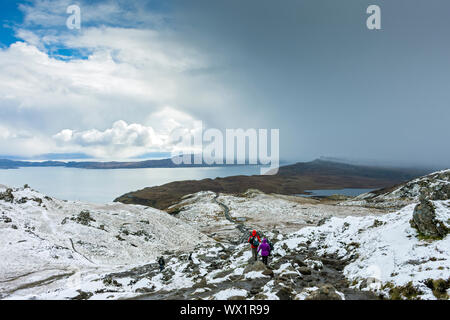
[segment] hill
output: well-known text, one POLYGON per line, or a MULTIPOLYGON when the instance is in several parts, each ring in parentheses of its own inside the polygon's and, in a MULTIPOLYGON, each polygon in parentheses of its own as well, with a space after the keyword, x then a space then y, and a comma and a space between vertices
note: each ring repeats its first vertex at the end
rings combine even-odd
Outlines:
POLYGON ((161 209, 165 209, 178 202, 186 195, 202 191, 211 191, 231 194, 242 193, 250 189, 257 189, 265 193, 274 193, 287 195, 302 194, 305 190, 320 189, 363 188, 383 188, 407 181, 430 172, 426 170, 412 169, 386 168, 354 165, 321 160, 315 160, 311 162, 301 162, 291 165, 281 167, 276 175, 235 176, 223 178, 183 181, 173 182, 159 186, 146 188, 138 191, 128 193, 119 197, 114 201, 129 204, 137 204, 149 206, 161 209))

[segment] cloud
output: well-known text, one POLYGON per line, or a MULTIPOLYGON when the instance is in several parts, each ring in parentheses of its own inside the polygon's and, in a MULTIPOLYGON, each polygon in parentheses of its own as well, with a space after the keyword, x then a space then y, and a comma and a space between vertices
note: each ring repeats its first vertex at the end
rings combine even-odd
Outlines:
MULTIPOLYGON (((25 15, 24 23, 16 28, 16 36, 23 40, 0 50, 0 125, 26 129, 41 142, 39 150, 32 148, 36 153, 45 148, 45 152, 78 151, 99 154, 110 154, 126 156, 117 142, 121 135, 113 136, 120 128, 120 124, 127 123, 126 131, 130 134, 122 142, 133 147, 133 156, 149 146, 147 139, 152 139, 152 148, 158 147, 158 138, 149 131, 152 123, 162 132, 168 133, 175 127, 193 120, 193 113, 207 108, 212 97, 225 96, 214 80, 195 75, 195 71, 208 68, 209 62, 206 56, 187 44, 178 41, 171 30, 156 28, 152 17, 160 13, 147 15, 148 10, 140 10, 143 6, 137 2, 105 1, 90 4, 82 1, 84 25, 80 32, 71 32, 59 26, 65 13, 63 9, 69 1, 51 1, 37 0, 20 7, 25 15), (101 16, 101 24, 89 25, 101 16), (101 140, 105 144, 100 151, 101 140), (56 131, 59 138, 53 139, 56 131), (105 147, 106 143, 114 147, 105 147), (124 20, 130 22, 125 26, 124 20)), ((31 153, 24 148, 15 148, 20 154, 31 153)), ((14 141, 18 145, 25 142, 14 141)))
POLYGON ((150 147, 155 146, 161 146, 162 142, 161 137, 158 137, 152 127, 148 127, 138 124, 127 124, 124 120, 119 120, 113 124, 112 128, 101 131, 94 129, 78 132, 67 129, 63 130, 54 136, 55 139, 66 143, 74 143, 83 146, 101 146, 114 145, 137 146, 146 146, 150 147))
MULTIPOLYGON (((388 159, 392 163, 448 164, 448 128, 450 94, 448 83, 450 46, 445 40, 450 24, 442 8, 417 1, 406 7, 402 1, 386 2, 383 7, 383 32, 371 32, 365 27, 366 5, 360 1, 292 1, 279 6, 268 0, 242 1, 222 1, 194 0, 190 1, 86 0, 29 0, 20 5, 25 20, 14 25, 18 42, 0 50, 0 125, 10 130, 0 140, 1 151, 12 150, 20 154, 36 152, 74 152, 87 150, 97 154, 117 154, 127 156, 126 148, 107 135, 117 121, 125 121, 127 130, 134 124, 153 129, 157 137, 165 134, 184 121, 202 120, 206 127, 225 128, 279 128, 281 140, 280 151, 283 159, 308 160, 323 155, 349 158, 388 159), (82 19, 81 31, 66 29, 67 5, 80 4, 82 19), (19 129, 28 132, 33 138, 14 139, 19 129), (60 132, 59 141, 52 137, 60 132)), ((144 140, 123 137, 133 153, 138 153, 149 147, 144 134, 137 130, 134 135, 144 140)), ((439 1, 443 7, 449 7, 448 1, 439 1)))
POLYGON ((197 130, 201 130, 201 123, 195 121, 189 116, 171 108, 167 107, 162 110, 154 114, 150 117, 150 121, 156 124, 159 128, 158 132, 151 126, 147 126, 136 123, 129 124, 125 121, 119 120, 113 123, 112 127, 104 130, 91 129, 82 131, 67 129, 62 130, 52 137, 59 147, 68 148, 71 150, 81 151, 96 157, 103 158, 118 158, 123 159, 137 156, 151 152, 171 152, 181 147, 171 139, 171 133, 175 130, 181 130, 185 134, 190 134, 197 130))
POLYGON ((25 17, 23 24, 25 27, 42 28, 64 28, 68 15, 66 11, 69 6, 76 4, 81 8, 82 23, 89 25, 110 25, 126 27, 147 26, 161 26, 164 22, 165 16, 162 11, 148 10, 150 1, 132 0, 104 0, 100 1, 80 0, 76 1, 70 0, 33 0, 28 3, 23 3, 19 5, 19 9, 23 12, 25 17))

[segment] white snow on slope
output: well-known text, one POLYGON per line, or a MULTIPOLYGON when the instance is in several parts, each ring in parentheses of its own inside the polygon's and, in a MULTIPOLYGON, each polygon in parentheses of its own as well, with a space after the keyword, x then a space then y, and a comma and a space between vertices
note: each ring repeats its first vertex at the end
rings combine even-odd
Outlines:
POLYGON ((242 197, 224 194, 220 194, 218 200, 226 205, 230 208, 230 215, 234 218, 245 218, 246 224, 256 229, 265 230, 278 230, 286 232, 292 232, 306 226, 316 225, 320 220, 334 216, 343 216, 353 215, 358 216, 372 214, 385 214, 380 210, 369 208, 362 208, 342 207, 320 203, 316 200, 306 199, 299 197, 292 197, 276 195, 268 195, 256 190, 252 190, 245 193, 242 197))
MULTIPOLYGON (((289 239, 276 243, 280 250, 285 243, 290 249, 294 249, 301 245, 306 245, 312 248, 317 248, 318 255, 335 255, 344 259, 350 258, 354 261, 344 268, 344 274, 357 288, 364 284, 363 280, 372 279, 373 281, 364 288, 388 296, 388 289, 381 287, 387 283, 391 283, 395 286, 403 286, 410 282, 422 292, 422 298, 429 299, 434 299, 432 292, 423 282, 428 279, 441 279, 446 280, 450 278, 450 234, 442 240, 429 241, 417 239, 417 231, 410 226, 409 221, 412 217, 415 204, 411 204, 397 212, 381 216, 354 217, 338 218, 334 217, 320 227, 307 227, 289 236, 289 239)), ((445 201, 433 201, 435 206, 441 208, 439 219, 446 222, 450 217, 450 200, 445 201)))
MULTIPOLYGON (((27 288, 39 286, 43 283, 49 283, 46 287, 57 291, 66 288, 69 277, 76 277, 75 282, 89 282, 92 277, 97 278, 103 273, 127 269, 139 265, 152 262, 165 250, 190 250, 200 243, 208 242, 209 238, 184 222, 156 209, 139 206, 116 203, 105 205, 95 205, 78 202, 70 202, 51 199, 27 187, 13 190, 14 202, 0 200, 0 286, 0 296, 17 296, 28 293, 27 288), (88 211, 91 219, 87 221, 88 225, 81 224, 77 219, 81 211, 88 211)), ((4 192, 7 188, 1 187, 0 192, 4 192)))
POLYGON ((347 206, 368 206, 381 208, 392 207, 400 207, 419 200, 420 194, 425 194, 430 200, 447 200, 450 193, 450 169, 439 171, 425 176, 414 179, 398 187, 391 191, 377 194, 371 192, 362 194, 353 199, 342 202, 340 205, 347 206))

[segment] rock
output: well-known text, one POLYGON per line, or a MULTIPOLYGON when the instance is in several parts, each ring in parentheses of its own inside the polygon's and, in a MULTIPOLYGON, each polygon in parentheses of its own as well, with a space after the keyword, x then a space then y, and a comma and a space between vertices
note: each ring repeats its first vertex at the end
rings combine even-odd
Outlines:
POLYGON ((323 263, 319 260, 306 259, 305 262, 309 268, 313 269, 317 271, 322 269, 323 267, 323 263))
POLYGON ((122 284, 119 283, 110 276, 106 276, 103 280, 103 283, 108 286, 111 286, 122 287, 122 284))
POLYGON ((0 216, 0 221, 3 221, 5 223, 11 223, 12 221, 12 219, 6 216, 2 216, 4 215, 0 216))
POLYGON ((253 287, 250 289, 250 293, 254 295, 255 295, 261 291, 261 287, 253 287))
POLYGON ((436 219, 436 215, 435 210, 433 203, 421 196, 420 202, 415 208, 413 214, 413 218, 410 222, 412 227, 416 228, 422 235, 426 237, 437 238, 442 238, 446 236, 449 230, 444 224, 436 219))
POLYGON ((81 290, 77 290, 77 292, 80 294, 70 299, 73 300, 87 300, 94 295, 90 292, 85 292, 81 290))
POLYGON ((162 272, 163 274, 162 280, 165 282, 169 282, 172 278, 175 273, 172 269, 167 268, 162 272))
POLYGON ((310 268, 306 267, 299 267, 297 270, 303 275, 311 275, 312 272, 310 268))
POLYGON ((297 280, 298 274, 296 273, 284 272, 280 274, 277 279, 282 282, 288 282, 295 281, 296 278, 297 280))
POLYGON ((234 282, 234 281, 238 281, 243 279, 243 276, 241 275, 231 275, 229 278, 230 280, 234 282))
POLYGON ((233 296, 231 297, 230 297, 226 300, 246 300, 246 297, 244 296, 233 296))
POLYGON ((268 299, 267 295, 266 295, 262 293, 259 293, 254 296, 254 300, 266 300, 268 299))
POLYGON ((203 277, 200 282, 196 283, 191 287, 195 289, 201 288, 204 288, 208 286, 207 281, 205 277, 203 277))
POLYGON ((307 265, 300 256, 297 256, 293 259, 296 264, 301 267, 307 267, 307 265))
POLYGON ((435 280, 431 279, 426 279, 425 284, 428 288, 432 289, 433 295, 438 299, 448 300, 450 296, 447 292, 450 288, 450 279, 446 280, 440 279, 435 280))
POLYGON ((281 300, 292 300, 292 289, 289 287, 282 287, 276 294, 279 298, 281 300))
POLYGON ((220 272, 215 275, 214 275, 213 279, 217 279, 226 277, 227 276, 233 272, 235 270, 225 270, 220 272))
POLYGON ((325 284, 318 289, 311 293, 305 300, 342 300, 341 296, 340 295, 336 293, 336 289, 331 285, 329 284, 325 284))
POLYGON ((313 282, 314 279, 311 277, 305 277, 304 280, 305 281, 308 283, 313 282))
POLYGON ((252 264, 249 264, 244 270, 245 273, 253 272, 254 271, 256 272, 261 271, 265 271, 267 269, 265 265, 260 261, 258 261, 252 264))
POLYGON ((5 200, 3 201, 8 202, 12 203, 14 200, 14 196, 12 192, 13 190, 9 188, 4 192, 0 193, 0 200, 5 200))
POLYGON ((376 284, 381 282, 376 278, 374 277, 368 277, 367 279, 363 279, 360 284, 359 287, 360 291, 361 290, 370 286, 370 285, 374 283, 376 284))
POLYGON ((272 277, 274 276, 274 274, 273 270, 267 268, 261 273, 264 275, 272 277))

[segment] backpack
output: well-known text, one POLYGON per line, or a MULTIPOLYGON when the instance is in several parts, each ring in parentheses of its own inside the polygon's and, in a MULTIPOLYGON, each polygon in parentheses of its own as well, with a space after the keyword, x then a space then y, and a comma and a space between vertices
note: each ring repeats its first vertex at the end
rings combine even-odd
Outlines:
POLYGON ((251 244, 255 247, 258 247, 259 245, 259 241, 258 241, 256 236, 252 236, 251 244))

